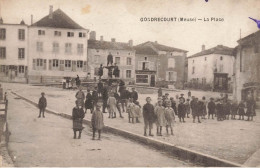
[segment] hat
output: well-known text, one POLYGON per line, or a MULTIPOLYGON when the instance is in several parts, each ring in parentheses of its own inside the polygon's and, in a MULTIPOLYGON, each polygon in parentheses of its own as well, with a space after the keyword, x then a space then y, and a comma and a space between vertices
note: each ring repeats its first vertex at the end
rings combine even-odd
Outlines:
POLYGON ((183 93, 179 95, 185 95, 183 93))
POLYGON ((44 91, 43 93, 42 91, 41 95, 45 95, 44 91))

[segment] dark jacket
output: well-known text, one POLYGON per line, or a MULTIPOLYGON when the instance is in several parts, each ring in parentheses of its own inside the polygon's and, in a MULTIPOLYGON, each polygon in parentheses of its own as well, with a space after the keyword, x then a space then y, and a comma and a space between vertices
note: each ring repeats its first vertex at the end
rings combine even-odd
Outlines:
POLYGON ((98 75, 101 76, 103 76, 103 67, 100 67, 98 71, 98 75))
POLYGON ((181 103, 178 105, 178 117, 180 118, 184 118, 186 113, 186 111, 185 104, 181 103))
POLYGON ((38 105, 39 108, 46 108, 47 106, 47 99, 45 97, 41 97, 39 100, 38 105))
POLYGON ((98 94, 96 90, 95 89, 92 93, 92 97, 93 101, 98 101, 98 94))
POLYGON ((151 104, 146 103, 143 107, 143 114, 144 120, 149 120, 147 121, 154 122, 156 120, 156 116, 154 110, 154 106, 151 104))
POLYGON ((214 102, 209 102, 208 105, 208 113, 210 114, 214 114, 215 112, 215 110, 216 106, 214 102))
POLYGON ((134 101, 137 101, 138 99, 138 93, 135 91, 134 91, 130 93, 131 97, 131 99, 132 97, 134 101))

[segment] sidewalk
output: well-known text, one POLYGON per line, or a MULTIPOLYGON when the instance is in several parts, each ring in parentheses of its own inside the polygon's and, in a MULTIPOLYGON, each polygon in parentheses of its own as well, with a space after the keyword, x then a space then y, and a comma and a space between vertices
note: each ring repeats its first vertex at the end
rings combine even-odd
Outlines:
MULTIPOLYGON (((163 131, 163 137, 159 137, 155 136, 154 138, 159 140, 192 150, 214 156, 241 164, 248 160, 260 147, 260 119, 259 115, 251 122, 233 120, 218 122, 215 120, 203 120, 203 124, 192 123, 192 118, 186 119, 187 123, 182 123, 176 122, 174 129, 174 136, 166 136, 164 127, 163 131)), ((68 114, 71 114, 71 110, 74 105, 75 99, 75 91, 71 91, 48 87, 34 87, 26 85, 21 85, 21 87, 7 86, 18 93, 37 102, 41 92, 45 91, 48 102, 48 107, 57 111, 68 114)), ((126 113, 124 113, 124 119, 117 118, 115 119, 109 119, 105 116, 105 124, 113 127, 118 128, 141 135, 143 135, 143 123, 137 124, 129 124, 128 122, 126 113)), ((142 99, 148 95, 140 95, 140 99, 142 99)), ((89 111, 85 119, 90 119, 89 111)), ((155 133, 155 128, 152 132, 155 133)), ((142 101, 140 105, 143 105, 142 101)))
POLYGON ((8 118, 10 130, 12 134, 10 137, 9 148, 11 155, 14 159, 15 166, 22 167, 94 167, 102 167, 106 166, 111 167, 121 167, 128 166, 135 167, 146 166, 150 167, 161 166, 170 167, 168 166, 185 167, 190 167, 196 165, 178 160, 175 158, 133 142, 118 136, 102 132, 101 141, 95 140, 96 141, 91 140, 92 136, 92 132, 90 128, 85 125, 81 139, 73 139, 72 121, 58 116, 46 113, 45 118, 37 118, 39 109, 21 99, 15 98, 10 94, 9 99, 10 105, 8 118))

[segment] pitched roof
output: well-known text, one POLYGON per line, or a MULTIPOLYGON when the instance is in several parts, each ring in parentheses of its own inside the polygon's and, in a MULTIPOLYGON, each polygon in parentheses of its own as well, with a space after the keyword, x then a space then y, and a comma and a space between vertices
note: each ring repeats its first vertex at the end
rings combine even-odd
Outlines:
POLYGON ((150 46, 135 46, 134 49, 136 50, 136 54, 153 55, 158 55, 158 53, 150 46))
POLYGON ((30 26, 47 27, 59 28, 76 29, 85 29, 82 27, 74 21, 68 16, 60 9, 56 9, 52 14, 52 18, 48 17, 50 16, 48 15, 44 17, 40 20, 30 26))
POLYGON ((193 55, 188 57, 189 58, 197 57, 205 55, 216 54, 228 55, 232 56, 234 55, 233 52, 234 48, 230 48, 222 45, 218 45, 215 47, 211 48, 207 50, 202 51, 193 55))
POLYGON ((251 34, 250 34, 247 36, 243 38, 238 40, 237 42, 240 43, 247 43, 248 40, 256 40, 256 38, 259 42, 260 36, 260 30, 259 30, 255 32, 251 34))
POLYGON ((90 39, 89 41, 88 39, 88 48, 93 49, 103 49, 120 50, 134 50, 134 48, 130 46, 129 45, 128 43, 116 42, 104 41, 94 40, 90 39))
POLYGON ((189 52, 185 50, 172 47, 160 44, 156 42, 147 41, 147 42, 137 45, 138 46, 145 46, 150 45, 155 48, 155 49, 159 51, 174 52, 174 51, 181 52, 189 52))

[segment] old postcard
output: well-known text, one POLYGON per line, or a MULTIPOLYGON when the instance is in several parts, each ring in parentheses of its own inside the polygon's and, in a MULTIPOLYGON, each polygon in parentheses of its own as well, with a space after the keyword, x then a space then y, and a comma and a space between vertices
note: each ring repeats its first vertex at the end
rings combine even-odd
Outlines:
POLYGON ((78 0, 0 0, 0 167, 209 167, 260 167, 260 9, 260 0, 78 0))

